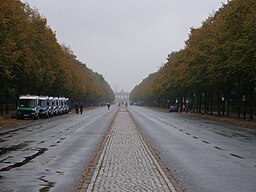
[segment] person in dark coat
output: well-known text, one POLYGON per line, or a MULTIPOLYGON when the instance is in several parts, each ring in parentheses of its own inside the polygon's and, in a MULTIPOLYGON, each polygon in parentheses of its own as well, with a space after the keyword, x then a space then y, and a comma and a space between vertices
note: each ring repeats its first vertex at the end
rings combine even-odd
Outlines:
POLYGON ((75 105, 75 110, 76 114, 79 114, 79 106, 77 102, 75 105))
POLYGON ((80 114, 84 113, 83 112, 83 104, 81 102, 80 107, 80 114))

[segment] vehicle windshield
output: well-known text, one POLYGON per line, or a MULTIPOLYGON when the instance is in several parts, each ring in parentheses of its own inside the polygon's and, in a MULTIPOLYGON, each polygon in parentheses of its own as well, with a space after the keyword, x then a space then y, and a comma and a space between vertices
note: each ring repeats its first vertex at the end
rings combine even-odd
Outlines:
POLYGON ((47 101, 45 100, 39 100, 39 105, 42 106, 48 106, 47 103, 47 101))
POLYGON ((35 100, 31 99, 20 99, 19 102, 19 107, 35 107, 35 100))

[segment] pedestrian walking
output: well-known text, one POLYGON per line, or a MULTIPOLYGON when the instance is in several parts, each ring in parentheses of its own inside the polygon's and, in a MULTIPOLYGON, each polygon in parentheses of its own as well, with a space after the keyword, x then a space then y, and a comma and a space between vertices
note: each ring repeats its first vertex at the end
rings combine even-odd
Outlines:
POLYGON ((80 107, 80 114, 84 113, 83 112, 83 104, 81 102, 80 107))
POLYGON ((107 103, 108 111, 110 108, 110 103, 107 103))
POLYGON ((79 106, 77 102, 75 105, 75 110, 76 114, 79 114, 79 106))

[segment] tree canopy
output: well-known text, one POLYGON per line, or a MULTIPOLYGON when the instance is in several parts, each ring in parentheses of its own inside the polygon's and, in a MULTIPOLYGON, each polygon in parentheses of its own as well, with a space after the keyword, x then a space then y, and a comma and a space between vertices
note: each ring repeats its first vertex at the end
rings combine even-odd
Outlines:
POLYGON ((47 19, 41 16, 37 10, 31 9, 28 5, 23 3, 18 0, 0 0, 0 81, 1 87, 0 94, 7 92, 13 94, 30 94, 64 96, 68 97, 73 101, 90 101, 92 103, 98 103, 105 99, 110 102, 114 100, 114 94, 111 88, 102 75, 94 72, 83 63, 79 61, 70 49, 64 45, 60 45, 57 41, 55 34, 47 24, 47 19))
MULTIPOLYGON (((221 8, 205 20, 199 28, 191 28, 188 40, 185 43, 185 47, 181 50, 172 53, 168 55, 167 62, 158 71, 153 82, 147 83, 145 80, 139 85, 134 88, 131 94, 131 98, 134 99, 134 95, 143 95, 143 97, 136 97, 136 99, 141 100, 145 98, 145 95, 149 95, 153 98, 163 101, 167 98, 174 102, 179 98, 179 100, 192 99, 197 96, 197 103, 201 104, 201 97, 204 97, 205 112, 212 112, 211 108, 214 104, 219 106, 221 97, 225 98, 225 105, 228 107, 230 103, 237 106, 239 115, 242 98, 246 98, 247 104, 250 105, 250 116, 252 117, 253 110, 252 107, 255 103, 254 99, 256 90, 256 50, 255 46, 256 40, 256 0, 230 0, 227 4, 223 4, 221 8), (149 90, 154 90, 153 93, 144 88, 148 86, 152 87, 149 90)), ((225 110, 229 114, 229 107, 225 110)))

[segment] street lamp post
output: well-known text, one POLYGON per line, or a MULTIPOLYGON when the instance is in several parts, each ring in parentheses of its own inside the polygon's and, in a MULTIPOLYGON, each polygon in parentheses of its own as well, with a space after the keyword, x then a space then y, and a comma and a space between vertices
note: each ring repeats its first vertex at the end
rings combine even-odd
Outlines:
POLYGON ((245 104, 246 100, 246 96, 244 95, 242 96, 243 108, 243 119, 247 118, 246 117, 246 105, 245 104))
POLYGON ((178 97, 177 99, 176 97, 175 102, 179 111, 179 107, 180 107, 178 103, 179 103, 178 97))
POLYGON ((224 117, 225 107, 225 97, 223 95, 221 99, 222 101, 222 106, 223 104, 222 109, 222 114, 224 117))
POLYGON ((194 92, 192 102, 192 109, 194 113, 195 111, 195 109, 197 104, 196 103, 196 99, 195 101, 196 94, 194 92))
POLYGON ((186 101, 186 114, 188 112, 189 106, 189 98, 187 98, 186 101))

